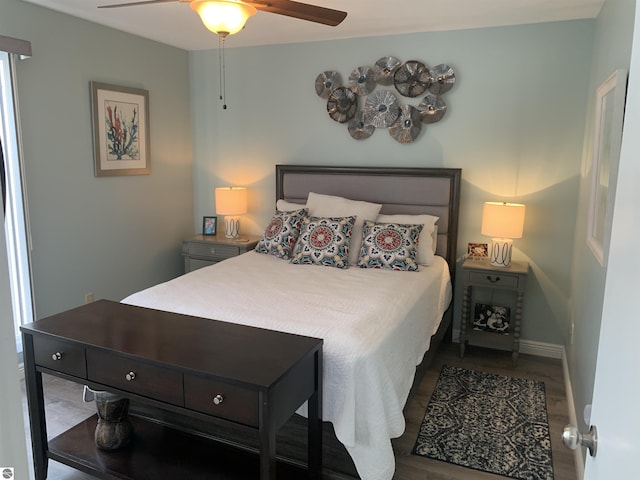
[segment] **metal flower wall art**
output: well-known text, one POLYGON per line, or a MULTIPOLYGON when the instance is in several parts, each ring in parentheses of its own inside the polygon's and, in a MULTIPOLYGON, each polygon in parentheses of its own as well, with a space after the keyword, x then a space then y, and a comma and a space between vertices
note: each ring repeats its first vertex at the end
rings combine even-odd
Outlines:
POLYGON ((387 128, 391 136, 400 143, 405 144, 415 141, 424 125, 436 123, 446 115, 447 104, 442 97, 455 85, 455 72, 450 66, 443 64, 430 68, 425 63, 414 60, 403 62, 392 56, 380 58, 373 66, 359 66, 349 74, 347 85, 343 85, 340 73, 333 71, 325 71, 318 75, 315 81, 315 89, 318 96, 326 100, 326 107, 330 118, 339 123, 347 124, 349 134, 356 140, 362 140, 370 137, 377 128, 387 128), (414 105, 400 103, 398 95, 406 99, 413 99, 414 105))

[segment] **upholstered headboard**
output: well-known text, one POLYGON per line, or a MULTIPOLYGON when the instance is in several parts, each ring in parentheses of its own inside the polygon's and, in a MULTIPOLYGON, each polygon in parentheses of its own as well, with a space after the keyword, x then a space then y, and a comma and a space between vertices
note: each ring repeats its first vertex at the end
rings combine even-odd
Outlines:
POLYGON ((304 204, 310 191, 313 192, 382 204, 381 214, 427 214, 438 216, 438 239, 436 253, 447 260, 452 274, 455 270, 461 169, 437 168, 403 168, 302 166, 298 165, 276 165, 276 199, 283 199, 290 202, 304 204))

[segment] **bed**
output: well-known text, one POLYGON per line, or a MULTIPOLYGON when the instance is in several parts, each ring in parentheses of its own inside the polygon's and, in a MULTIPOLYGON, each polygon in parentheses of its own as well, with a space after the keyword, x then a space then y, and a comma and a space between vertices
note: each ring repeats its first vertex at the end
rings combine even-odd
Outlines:
MULTIPOLYGON (((400 436, 405 428, 403 410, 419 363, 427 363, 451 327, 452 281, 455 269, 460 178, 460 169, 333 167, 276 165, 276 218, 290 220, 305 207, 298 239, 283 257, 280 237, 277 250, 264 239, 255 250, 136 293, 124 299, 123 303, 324 338, 323 365, 324 477, 338 479, 391 480, 395 466, 390 439, 400 436), (305 224, 340 218, 340 227, 353 232, 352 245, 371 237, 377 226, 392 224, 404 229, 404 239, 420 240, 412 256, 376 257, 374 246, 367 256, 351 252, 351 256, 334 254, 318 259, 304 254, 305 224), (437 217, 436 228, 408 226, 406 219, 437 217), (356 221, 357 216, 373 216, 371 224, 356 221), (386 268, 357 268, 361 265, 386 268)), ((252 440, 241 426, 216 424, 206 428, 173 417, 167 412, 150 411, 133 406, 131 411, 232 443, 252 446, 252 440)), ((285 461, 304 464, 304 419, 306 412, 303 406, 289 423, 282 428, 278 438, 278 455, 285 461)))

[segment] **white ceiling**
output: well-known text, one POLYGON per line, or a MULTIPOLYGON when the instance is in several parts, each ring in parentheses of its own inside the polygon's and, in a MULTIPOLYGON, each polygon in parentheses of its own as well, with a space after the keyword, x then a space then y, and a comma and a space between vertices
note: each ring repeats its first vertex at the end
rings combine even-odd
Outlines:
MULTIPOLYGON (((524 24, 597 17, 604 0, 310 0, 304 2, 349 12, 342 25, 331 27, 260 11, 248 21, 243 31, 226 39, 226 47, 232 47, 303 42, 419 32, 524 24)), ((98 5, 125 3, 131 0, 22 0, 187 50, 200 50, 218 47, 218 37, 205 29, 198 16, 186 3, 175 2, 111 9, 97 9, 98 5)))

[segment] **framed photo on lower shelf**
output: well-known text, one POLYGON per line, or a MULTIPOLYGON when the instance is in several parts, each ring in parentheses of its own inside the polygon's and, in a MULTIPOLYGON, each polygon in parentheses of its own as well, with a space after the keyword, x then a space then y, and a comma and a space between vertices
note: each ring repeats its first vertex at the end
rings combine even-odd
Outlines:
POLYGON ((212 236, 217 234, 217 216, 203 216, 203 227, 202 234, 205 235, 212 235, 212 236))
POLYGON ((484 304, 475 304, 473 323, 474 330, 479 330, 503 334, 509 334, 510 314, 510 308, 508 307, 484 304))

